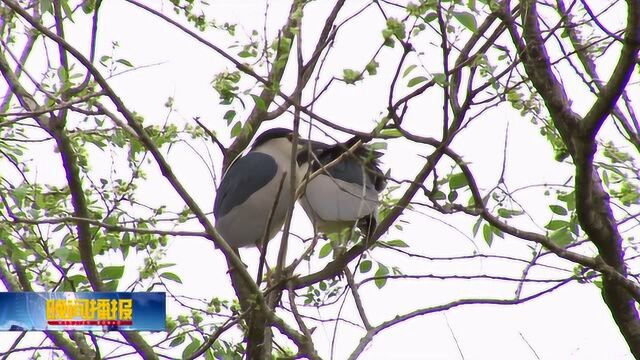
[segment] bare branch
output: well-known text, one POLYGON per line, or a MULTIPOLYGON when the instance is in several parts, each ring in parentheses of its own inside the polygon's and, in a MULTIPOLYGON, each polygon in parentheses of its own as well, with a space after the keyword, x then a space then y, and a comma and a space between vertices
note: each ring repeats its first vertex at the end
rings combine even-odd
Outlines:
POLYGON ((618 62, 610 78, 607 83, 600 92, 595 102, 589 111, 585 116, 581 124, 581 131, 584 136, 590 139, 593 139, 604 122, 611 112, 615 104, 622 94, 636 65, 637 58, 640 47, 640 5, 636 1, 628 0, 627 24, 624 42, 618 62))
POLYGON ((447 304, 419 309, 413 311, 403 315, 397 315, 392 319, 384 322, 368 331, 365 336, 361 338, 360 342, 354 351, 350 355, 349 360, 357 359, 364 351, 366 347, 378 333, 395 325, 419 316, 445 311, 459 306, 476 305, 514 305, 523 303, 534 299, 551 292, 569 283, 572 280, 567 280, 551 287, 545 290, 520 299, 464 299, 451 302, 447 304))

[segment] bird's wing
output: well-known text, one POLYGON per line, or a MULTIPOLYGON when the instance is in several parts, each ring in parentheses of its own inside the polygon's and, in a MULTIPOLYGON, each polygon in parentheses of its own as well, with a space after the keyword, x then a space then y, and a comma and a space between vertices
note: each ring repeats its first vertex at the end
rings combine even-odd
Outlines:
MULTIPOLYGON (((339 163, 329 167, 328 172, 334 178, 362 186, 363 185, 368 189, 375 189, 375 191, 380 192, 386 187, 385 175, 380 168, 378 159, 382 156, 382 152, 376 151, 365 145, 361 145, 355 149, 354 153, 348 155, 342 159, 339 163)), ((326 145, 322 147, 316 146, 316 154, 321 164, 326 165, 344 153, 348 148, 345 144, 340 143, 333 145, 326 145)), ((315 171, 321 167, 319 163, 315 162, 311 168, 315 171)))
POLYGON ((225 174, 219 187, 216 196, 214 204, 214 214, 217 219, 227 214, 232 209, 246 201, 252 194, 267 184, 274 177, 277 172, 277 165, 274 159, 270 156, 266 154, 258 152, 250 152, 243 157, 236 160, 225 174))

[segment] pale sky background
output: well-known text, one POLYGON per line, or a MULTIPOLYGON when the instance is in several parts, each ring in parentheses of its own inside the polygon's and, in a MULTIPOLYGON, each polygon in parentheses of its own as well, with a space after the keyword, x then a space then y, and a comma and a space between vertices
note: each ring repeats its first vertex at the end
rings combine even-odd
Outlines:
MULTIPOLYGON (((631 359, 628 349, 594 285, 571 284, 526 304, 511 306, 473 305, 416 318, 379 333, 360 359, 462 359, 496 359, 631 359), (458 351, 452 332, 460 347, 458 351)), ((163 105, 169 96, 174 98, 177 111, 170 115, 170 121, 180 126, 198 115, 209 128, 218 131, 224 145, 230 144, 222 115, 228 108, 219 105, 218 96, 209 84, 216 73, 234 67, 216 54, 162 21, 122 1, 104 1, 101 16, 98 56, 110 54, 111 41, 119 41, 116 58, 126 58, 136 66, 162 63, 115 77, 110 82, 128 107, 144 116, 147 122, 160 124, 165 121, 167 110, 163 105)), ((554 162, 551 147, 531 122, 505 104, 488 112, 457 137, 452 147, 470 163, 482 190, 489 190, 499 178, 506 124, 509 123, 509 149, 507 163, 507 183, 511 189, 530 184, 566 182, 571 175, 571 167, 554 162)), ((390 280, 381 291, 371 283, 362 286, 361 292, 371 323, 376 324, 415 309, 468 297, 511 297, 517 284, 458 280, 390 280)), ((460 233, 431 217, 441 218, 470 237, 474 219, 467 216, 440 217, 432 210, 419 208, 425 215, 406 210, 403 217, 404 232, 392 231, 384 240, 402 239, 411 246, 410 251, 429 256, 451 256, 471 253, 475 246, 481 252, 526 257, 530 250, 526 242, 509 237, 495 240, 490 249, 480 236, 472 242, 460 233)), ((336 83, 316 105, 315 111, 326 118, 360 130, 371 130, 386 108, 388 85, 399 56, 399 50, 385 48, 379 58, 379 74, 356 86, 336 83)), ((175 293, 202 298, 234 296, 226 271, 224 257, 205 239, 170 239, 167 262, 178 263, 172 271, 182 276, 183 285, 169 284, 175 293)), ((384 21, 376 10, 371 8, 355 21, 342 29, 323 74, 341 76, 343 68, 363 69, 379 45, 384 21)), ((416 261, 383 249, 375 249, 373 258, 386 264, 399 266, 405 274, 463 274, 486 273, 518 276, 512 265, 497 261, 447 262, 416 261)), ((167 157, 180 179, 206 212, 212 209, 214 196, 213 183, 205 164, 186 146, 176 146, 167 157)), ((264 1, 213 1, 208 13, 220 23, 228 22, 238 23, 237 34, 250 34, 253 29, 261 31, 263 25, 264 1)), ((412 178, 423 162, 416 154, 427 155, 434 149, 393 139, 383 160, 385 169, 390 167, 392 176, 401 179, 412 178)), ((439 90, 434 89, 412 104, 408 117, 409 128, 422 135, 438 137, 442 107, 439 90)), ((138 194, 143 203, 180 209, 183 205, 153 165, 146 168, 150 178, 138 194)), ((522 192, 520 199, 541 227, 549 221, 552 198, 541 196, 542 190, 522 192)), ((330 2, 318 1, 308 5, 303 31, 308 49, 321 26, 330 2)), ((334 359, 345 359, 355 347, 363 331, 342 322, 339 327, 334 359)), ((75 25, 67 28, 68 41, 85 50, 88 43, 87 17, 77 16, 75 25)), ((283 1, 271 1, 268 28, 271 37, 286 18, 290 3, 283 1)), ((333 322, 316 329, 314 340, 321 357, 329 359, 333 322)), ((441 72, 440 52, 436 56, 412 54, 406 64, 421 64, 432 73, 441 72)), ((59 163, 58 154, 52 153, 48 142, 36 150, 35 164, 59 163)), ((298 207, 294 213, 293 233, 311 236, 310 224, 298 207)), ((224 48, 231 43, 221 32, 209 31, 203 36, 224 48)), ((360 323, 350 295, 342 313, 345 318, 360 323)), ((362 1, 348 1, 339 18, 344 18, 367 3, 362 1)), ((242 257, 254 274, 257 250, 242 250, 242 257)), ((39 178, 63 182, 59 167, 53 173, 39 172, 39 178)), ((421 39, 422 49, 437 50, 437 39, 425 36, 421 39)), ((137 276, 137 265, 132 263, 120 284, 127 284, 137 276)), ((0 334, 0 351, 7 348, 17 334, 0 334)), ((591 99, 573 92, 577 112, 591 99)), ((210 146, 218 176, 222 159, 214 146, 210 146)), ((295 239, 288 253, 293 257, 301 252, 301 242, 295 239)), ((321 309, 320 316, 334 318, 337 306, 321 309)), ((93 160, 92 164, 97 172, 110 172, 104 162, 93 160)), ((290 125, 290 115, 265 126, 290 125)), ((111 253, 104 258, 115 263, 121 262, 121 256, 111 253)), ((544 277, 547 272, 535 268, 530 277, 544 277)), ((270 247, 275 257, 278 242, 276 237, 270 247)), ((330 141, 315 130, 314 139, 330 141)), ((411 76, 430 74, 417 68, 411 76)), ((449 168, 443 163, 438 172, 445 175, 449 168)), ((142 254, 128 258, 128 262, 140 261, 142 254)), ((548 260, 544 263, 567 265, 563 262, 548 260)), ((246 114, 236 105, 239 119, 246 114)), ((604 134, 613 134, 610 127, 604 126, 604 134)), ((37 51, 29 62, 38 63, 37 51)), ((168 4, 163 12, 174 15, 168 4)), ((305 313, 319 315, 311 307, 305 313)), ((528 230, 543 231, 528 224, 528 230)), ((324 261, 313 261, 315 269, 324 261)), ((396 94, 405 94, 406 89, 400 88, 396 94)), ((573 79, 563 76, 563 81, 570 83, 573 79)))

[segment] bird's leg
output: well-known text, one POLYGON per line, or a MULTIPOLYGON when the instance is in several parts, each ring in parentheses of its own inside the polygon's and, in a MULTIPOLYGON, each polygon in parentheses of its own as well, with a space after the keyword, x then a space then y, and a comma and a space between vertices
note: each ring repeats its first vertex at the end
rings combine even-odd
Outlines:
POLYGON ((375 231, 377 225, 377 221, 374 215, 372 214, 362 218, 357 221, 357 226, 362 234, 364 243, 368 247, 371 240, 371 237, 375 231))

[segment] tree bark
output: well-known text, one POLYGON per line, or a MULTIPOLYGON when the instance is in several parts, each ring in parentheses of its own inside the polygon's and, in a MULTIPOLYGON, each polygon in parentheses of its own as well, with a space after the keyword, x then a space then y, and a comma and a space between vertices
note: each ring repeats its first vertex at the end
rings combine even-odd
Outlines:
MULTIPOLYGON (((627 267, 625 263, 621 237, 611 208, 609 195, 604 189, 599 175, 593 163, 593 157, 597 150, 596 135, 602 124, 610 115, 617 100, 628 82, 635 65, 633 60, 637 57, 640 40, 640 4, 636 1, 627 1, 628 7, 627 25, 624 45, 614 72, 585 117, 581 117, 570 108, 570 101, 564 88, 555 76, 540 30, 535 0, 527 0, 521 3, 525 9, 522 13, 523 34, 521 39, 514 24, 514 20, 509 13, 509 3, 505 3, 505 13, 503 18, 506 23, 523 62, 525 70, 532 83, 543 99, 553 121, 575 165, 575 186, 576 210, 580 225, 598 250, 600 260, 612 267, 623 276, 627 276, 627 267)), ((632 353, 636 358, 640 358, 640 321, 635 301, 630 293, 616 281, 603 274, 602 289, 602 296, 632 353)))

